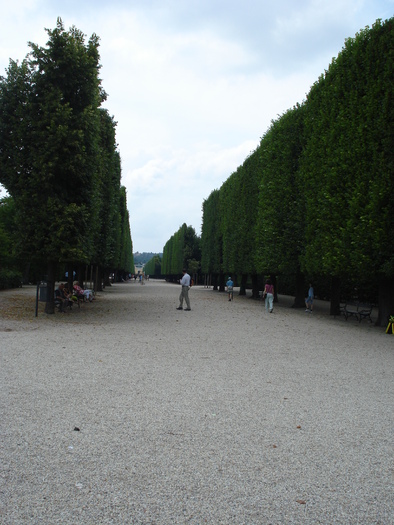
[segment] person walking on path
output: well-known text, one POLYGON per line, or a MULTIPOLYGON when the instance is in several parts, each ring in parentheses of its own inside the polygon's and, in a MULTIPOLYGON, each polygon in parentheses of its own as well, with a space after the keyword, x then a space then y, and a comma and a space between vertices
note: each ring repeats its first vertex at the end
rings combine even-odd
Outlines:
POLYGON ((230 276, 228 279, 228 281, 226 283, 227 290, 229 299, 227 300, 232 301, 233 299, 233 288, 234 284, 230 276))
POLYGON ((267 311, 268 313, 268 310, 271 314, 273 311, 273 309, 274 287, 269 278, 266 281, 266 282, 263 295, 265 299, 265 307, 267 311))
POLYGON ((183 301, 185 300, 187 307, 184 311, 189 311, 191 310, 189 297, 188 292, 189 292, 191 279, 189 274, 187 273, 186 269, 183 269, 183 276, 181 280, 180 281, 182 288, 179 298, 179 306, 176 310, 183 310, 183 301))
POLYGON ((314 290, 311 282, 309 285, 308 295, 306 299, 305 300, 306 310, 304 311, 311 313, 312 313, 313 309, 314 294, 314 290))

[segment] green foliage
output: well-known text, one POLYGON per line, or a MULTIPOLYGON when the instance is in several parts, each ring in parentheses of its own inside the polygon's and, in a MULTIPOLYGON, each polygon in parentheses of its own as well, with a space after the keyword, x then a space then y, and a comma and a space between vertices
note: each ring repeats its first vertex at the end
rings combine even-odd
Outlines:
POLYGON ((26 253, 36 253, 42 258, 59 261, 66 255, 67 259, 84 260, 91 230, 89 222, 92 212, 95 176, 97 169, 98 109, 101 100, 98 75, 98 42, 93 40, 85 47, 82 33, 73 28, 69 33, 65 31, 59 19, 56 29, 48 32, 49 38, 46 49, 30 43, 31 55, 21 66, 11 62, 7 79, 1 79, 1 110, 7 115, 6 119, 1 118, 1 182, 5 185, 17 204, 21 245, 26 253), (23 103, 17 109, 8 97, 14 93, 23 103), (8 150, 16 151, 12 162, 5 158, 8 150), (11 125, 15 126, 15 137, 11 125))
POLYGON ((129 219, 129 213, 127 207, 126 187, 121 187, 120 192, 120 203, 121 225, 121 232, 119 257, 119 262, 117 268, 127 274, 134 272, 134 262, 129 219))
POLYGON ((220 189, 219 200, 219 207, 221 214, 221 221, 220 221, 222 245, 222 265, 223 271, 227 271, 232 273, 236 271, 236 253, 238 245, 240 225, 238 223, 239 216, 242 212, 241 206, 238 206, 238 194, 239 180, 241 177, 241 168, 238 168, 237 172, 234 173, 225 181, 220 189))
POLYGON ((120 157, 116 149, 115 129, 116 124, 105 109, 100 109, 100 137, 98 147, 98 171, 96 175, 95 198, 95 204, 93 211, 92 223, 95 224, 93 250, 93 260, 106 268, 111 268, 119 270, 123 269, 121 262, 121 255, 122 245, 125 241, 122 236, 124 231, 123 221, 127 208, 125 189, 121 189, 121 172, 120 157))
POLYGON ((220 190, 221 227, 223 246, 223 270, 226 272, 242 274, 252 274, 256 273, 254 254, 256 250, 256 242, 255 227, 258 208, 259 184, 261 176, 260 165, 260 160, 257 152, 253 152, 244 162, 227 180, 220 190))
MULTIPOLYGON (((59 18, 55 30, 47 30, 48 40, 46 48, 30 43, 31 52, 21 64, 11 61, 5 78, 0 77, 0 182, 7 188, 16 205, 15 222, 18 232, 16 250, 27 258, 52 263, 94 263, 111 270, 133 271, 132 246, 125 191, 120 186, 121 171, 119 154, 116 150, 115 122, 100 106, 106 97, 99 76, 99 38, 94 34, 86 44, 84 34, 74 27, 66 32, 59 18)), ((4 231, 0 230, 0 237, 6 242, 4 231)))
POLYGON ((11 59, 6 78, 0 76, 0 180, 11 194, 16 193, 19 187, 19 180, 17 176, 18 172, 31 170, 29 159, 29 152, 25 144, 31 139, 32 128, 30 124, 29 113, 31 95, 30 90, 31 73, 26 60, 20 65, 11 59))
POLYGON ((136 264, 145 264, 149 261, 156 256, 158 256, 161 261, 163 254, 163 253, 144 252, 140 253, 141 252, 136 252, 132 255, 134 255, 134 259, 136 264))
POLYGON ((254 253, 258 270, 262 273, 286 274, 296 274, 299 266, 299 259, 304 250, 305 226, 305 204, 302 187, 298 176, 299 158, 303 148, 304 137, 303 124, 304 106, 297 106, 289 110, 276 121, 272 123, 270 128, 261 140, 260 146, 256 151, 255 155, 259 157, 260 167, 260 181, 258 199, 258 216, 255 229, 257 242, 257 247, 254 253))
POLYGON ((22 283, 22 274, 16 270, 2 269, 0 267, 0 290, 20 287, 22 283))
POLYGON ((212 273, 219 273, 221 269, 222 259, 222 237, 220 221, 221 221, 220 204, 220 194, 219 190, 214 190, 210 195, 203 203, 202 207, 203 213, 202 225, 201 244, 202 253, 201 256, 201 268, 203 272, 207 274, 212 273))
POLYGON ((15 234, 12 233, 16 230, 15 218, 16 214, 15 203, 11 197, 6 197, 0 200, 0 269, 11 268, 16 265, 15 254, 14 248, 16 244, 15 234))
POLYGON ((149 276, 158 278, 162 276, 161 264, 162 258, 158 255, 154 255, 149 261, 145 263, 144 269, 144 273, 149 276))
POLYGON ((201 255, 201 240, 196 234, 194 228, 188 226, 184 223, 173 235, 166 243, 163 250, 162 268, 161 270, 163 275, 174 277, 173 276, 181 275, 183 267, 190 270, 189 265, 194 269, 200 265, 201 255))
POLYGON ((301 160, 301 172, 306 200, 306 246, 303 266, 307 271, 339 276, 350 272, 357 281, 368 275, 394 277, 394 256, 393 157, 394 153, 393 118, 394 39, 393 24, 391 19, 384 24, 378 21, 371 29, 366 29, 347 41, 344 48, 327 71, 312 88, 307 98, 305 124, 308 139, 301 160))
POLYGON ((344 48, 328 69, 312 87, 305 103, 296 106, 274 121, 255 152, 203 203, 202 248, 202 268, 205 273, 219 272, 224 269, 232 273, 271 273, 297 277, 297 294, 303 285, 303 273, 318 277, 321 287, 327 290, 329 281, 344 283, 349 290, 356 285, 366 290, 368 281, 394 280, 394 107, 393 103, 394 53, 394 19, 384 22, 380 21, 346 41, 344 48))

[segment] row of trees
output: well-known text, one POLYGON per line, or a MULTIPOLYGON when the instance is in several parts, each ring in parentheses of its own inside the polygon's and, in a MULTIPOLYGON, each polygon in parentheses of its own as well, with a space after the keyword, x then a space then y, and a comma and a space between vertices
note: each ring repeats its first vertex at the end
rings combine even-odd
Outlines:
POLYGON ((49 39, 45 48, 30 43, 31 52, 21 64, 11 60, 6 76, 0 78, 0 181, 9 192, 12 203, 7 199, 2 205, 14 207, 17 232, 13 237, 13 247, 16 258, 46 264, 50 290, 46 311, 53 313, 53 287, 59 265, 68 265, 70 269, 95 264, 95 274, 99 282, 112 271, 129 273, 134 269, 132 245, 125 188, 121 186, 121 165, 115 137, 116 122, 101 105, 107 99, 99 77, 99 38, 94 34, 86 44, 84 34, 74 27, 65 32, 62 21, 58 19, 56 29, 47 31, 49 39))
MULTIPOLYGON (((280 277, 281 283, 292 280, 296 306, 304 306, 305 286, 310 279, 318 283, 318 293, 331 298, 331 314, 339 314, 340 301, 357 293, 360 299, 379 300, 379 324, 386 325, 388 315, 394 312, 394 111, 393 107, 394 41, 393 18, 383 23, 379 21, 347 41, 342 51, 311 89, 305 102, 292 108, 271 124, 259 146, 229 178, 203 202, 203 218, 201 242, 201 268, 203 273, 212 275, 222 287, 226 274, 238 275, 243 293, 248 278, 252 281, 253 295, 258 296, 262 276, 280 277)), ((176 273, 183 264, 172 258, 169 245, 164 274, 176 273)), ((176 239, 172 237, 170 245, 176 245, 176 239)))
POLYGON ((144 272, 145 274, 155 278, 161 278, 162 276, 161 264, 162 262, 160 255, 156 254, 144 265, 144 272))
POLYGON ((185 222, 173 235, 166 243, 163 250, 163 256, 161 266, 161 272, 169 281, 177 280, 182 273, 182 268, 187 268, 191 275, 196 276, 199 270, 201 257, 201 246, 200 239, 197 235, 193 227, 187 226, 185 222))

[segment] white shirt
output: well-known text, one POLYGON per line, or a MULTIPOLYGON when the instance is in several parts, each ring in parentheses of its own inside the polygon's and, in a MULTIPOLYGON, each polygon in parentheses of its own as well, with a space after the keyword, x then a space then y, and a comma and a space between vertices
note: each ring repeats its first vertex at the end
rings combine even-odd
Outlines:
POLYGON ((190 286, 190 275, 186 273, 185 273, 180 281, 180 284, 183 286, 190 286))

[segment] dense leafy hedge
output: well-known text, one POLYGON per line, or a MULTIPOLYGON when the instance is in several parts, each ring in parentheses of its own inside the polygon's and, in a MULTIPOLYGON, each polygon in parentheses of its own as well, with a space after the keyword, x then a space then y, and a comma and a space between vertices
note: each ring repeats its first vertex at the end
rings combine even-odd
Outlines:
POLYGON ((161 265, 161 258, 159 255, 155 255, 145 264, 144 269, 144 271, 145 275, 149 275, 150 277, 159 278, 162 276, 161 265))
POLYGON ((22 286, 22 273, 12 270, 6 270, 2 269, 4 270, 0 270, 0 290, 12 288, 17 288, 22 286))
MULTIPOLYGON (((97 286, 114 271, 119 275, 131 273, 134 267, 132 244, 125 189, 121 184, 121 163, 115 136, 116 122, 102 106, 106 98, 99 76, 99 38, 94 34, 86 43, 84 34, 73 26, 68 32, 59 18, 56 28, 48 31, 48 42, 44 48, 30 42, 30 53, 21 63, 11 60, 6 76, 0 78, 0 181, 7 189, 15 204, 15 221, 14 252, 28 261, 38 261, 47 267, 43 272, 48 274, 48 282, 52 288, 58 266, 66 264, 72 268, 94 266, 97 286)), ((47 314, 54 311, 53 294, 49 294, 50 299, 46 308, 47 314)), ((8 267, 8 262, 0 261, 1 267, 8 267)))
POLYGON ((379 289, 379 322, 385 325, 387 315, 394 312, 394 97, 393 89, 394 67, 394 18, 385 22, 377 21, 371 29, 367 28, 345 42, 343 50, 313 86, 304 103, 296 105, 274 121, 261 140, 260 145, 230 177, 203 202, 202 249, 202 271, 223 275, 227 273, 242 275, 282 275, 282 283, 294 278, 295 306, 301 305, 310 278, 319 283, 324 296, 331 297, 331 313, 339 313, 339 300, 357 294, 364 299, 375 300, 379 289))
POLYGON ((161 272, 169 280, 176 280, 182 273, 183 268, 187 269, 191 275, 199 274, 201 257, 201 242, 193 227, 187 226, 185 222, 173 235, 166 243, 163 250, 163 256, 161 266, 161 272))

